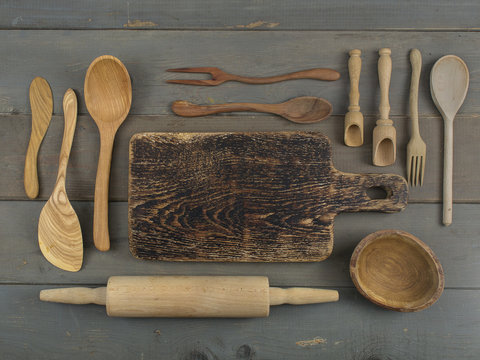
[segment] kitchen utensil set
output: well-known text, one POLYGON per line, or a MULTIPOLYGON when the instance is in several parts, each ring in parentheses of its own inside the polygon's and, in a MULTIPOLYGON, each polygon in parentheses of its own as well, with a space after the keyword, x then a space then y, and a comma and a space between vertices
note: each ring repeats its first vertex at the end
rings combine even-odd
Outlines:
MULTIPOLYGON (((183 261, 321 261, 330 255, 333 245, 333 218, 339 211, 400 211, 407 205, 408 189, 405 180, 397 175, 380 174, 360 175, 342 173, 333 168, 329 139, 318 133, 308 132, 267 133, 148 133, 135 135, 130 143, 129 206, 129 235, 131 252, 138 258, 183 261), (366 191, 373 187, 385 188, 387 196, 383 199, 371 199, 366 191)), ((147 277, 111 277, 106 288, 91 289, 81 288, 42 290, 40 300, 80 304, 92 303, 106 305, 109 316, 162 317, 267 317, 270 305, 319 303, 338 300, 338 291, 302 288, 281 289, 270 288, 266 277, 151 276, 147 277)), ((442 267, 432 251, 414 236, 398 229, 371 234, 360 242, 351 258, 350 271, 354 284, 363 295, 376 304, 396 311, 419 311, 433 304, 441 294, 444 284, 442 267)), ((87 70, 84 87, 86 107, 97 125, 100 135, 100 149, 95 190, 93 241, 98 250, 105 251, 110 248, 108 228, 108 187, 113 144, 116 132, 129 113, 132 101, 131 81, 127 69, 116 57, 105 55, 95 59, 87 70)), ((41 253, 54 265, 68 271, 79 271, 83 260, 83 240, 78 218, 68 199, 65 186, 67 166, 77 119, 77 97, 70 88, 65 94, 63 103, 65 123, 57 180, 53 192, 39 215, 38 238, 41 253)), ((449 54, 436 62, 431 73, 431 94, 445 121, 444 224, 451 224, 452 218, 453 120, 466 95, 469 78, 468 69, 460 58, 449 54)), ((321 121, 331 114, 332 106, 327 100, 314 97, 300 97, 278 104, 235 103, 208 105, 197 105, 184 101, 175 101, 171 107, 175 114, 188 117, 235 111, 251 111, 273 113, 299 124, 321 121)), ((32 131, 25 162, 25 190, 30 199, 38 196, 37 153, 51 119, 53 104, 50 87, 44 79, 37 77, 31 82, 32 131)), ((396 132, 389 114, 390 108, 388 96, 392 65, 390 48, 379 50, 378 70, 381 96, 379 109, 380 115, 373 132, 373 165, 384 166, 393 164, 396 156, 396 132)), ((412 70, 410 93, 411 138, 407 147, 407 180, 413 185, 423 185, 426 160, 426 146, 419 133, 418 118, 418 89, 422 62, 420 52, 414 48, 410 55, 412 70)), ((212 76, 207 80, 167 80, 174 84, 215 86, 231 80, 251 84, 266 84, 295 79, 337 80, 341 75, 333 69, 319 68, 262 78, 234 75, 213 67, 174 68, 167 71, 183 73, 206 73, 212 76)), ((359 107, 360 50, 356 49, 349 52, 350 102, 345 119, 344 143, 348 146, 362 146, 364 139, 363 116, 359 107)))

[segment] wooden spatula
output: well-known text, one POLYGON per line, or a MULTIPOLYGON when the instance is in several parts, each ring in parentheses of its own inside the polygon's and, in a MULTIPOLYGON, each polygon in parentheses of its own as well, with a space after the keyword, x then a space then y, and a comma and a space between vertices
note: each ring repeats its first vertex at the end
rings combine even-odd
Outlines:
POLYGON ((32 130, 25 161, 24 178, 24 185, 27 196, 32 199, 37 198, 39 191, 39 184, 37 170, 37 158, 39 149, 51 120, 53 108, 53 103, 52 92, 48 83, 44 78, 36 77, 31 83, 29 93, 32 115, 32 130))
POLYGON ((60 154, 58 174, 56 183, 52 194, 42 210, 40 215, 38 229, 38 238, 40 249, 47 260, 54 265, 64 270, 71 271, 76 271, 80 270, 83 259, 83 243, 80 225, 78 218, 67 196, 65 186, 66 172, 71 148, 76 125, 77 115, 77 101, 75 93, 72 89, 68 89, 64 96, 63 103, 65 123, 63 139, 60 154))

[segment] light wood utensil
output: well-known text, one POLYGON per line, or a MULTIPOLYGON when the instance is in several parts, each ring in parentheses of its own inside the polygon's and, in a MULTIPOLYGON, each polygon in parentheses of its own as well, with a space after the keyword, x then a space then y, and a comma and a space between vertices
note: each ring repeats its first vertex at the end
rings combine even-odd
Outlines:
POLYGON ((357 290, 365 297, 374 303, 387 309, 405 312, 411 312, 423 310, 435 303, 443 292, 444 284, 444 272, 438 259, 430 248, 416 237, 406 232, 398 230, 381 230, 367 236, 358 244, 353 253, 350 264, 350 273, 357 290))
POLYGON ((24 185, 27 196, 32 199, 37 198, 39 191, 39 185, 37 169, 37 158, 39 149, 49 125, 52 117, 53 103, 52 91, 48 83, 43 77, 35 77, 30 85, 29 93, 32 115, 32 127, 30 139, 26 155, 24 173, 24 185))
POLYGON ((349 52, 350 57, 348 62, 348 66, 350 79, 350 91, 349 98, 350 104, 348 108, 348 111, 345 117, 345 127, 344 140, 346 146, 357 147, 362 145, 364 140, 364 121, 362 113, 360 112, 359 99, 360 96, 359 91, 359 82, 361 70, 361 50, 355 49, 349 52))
POLYGON ((448 55, 437 60, 432 69, 430 81, 432 98, 436 106, 440 112, 444 120, 444 169, 443 192, 443 224, 449 226, 452 222, 452 218, 453 206, 452 202, 453 172, 453 122, 457 112, 463 103, 467 93, 469 84, 469 72, 467 66, 463 60, 454 55, 448 55))
POLYGON ((94 241, 96 248, 102 251, 107 251, 110 247, 110 243, 108 227, 108 199, 109 181, 111 160, 115 134, 127 116, 131 107, 132 95, 131 81, 127 70, 120 60, 110 55, 105 55, 97 58, 91 63, 87 71, 84 88, 85 100, 88 111, 96 123, 100 134, 100 152, 97 171, 94 202, 94 241))
POLYGON ((75 93, 72 89, 68 89, 64 96, 63 103, 64 115, 65 121, 63 139, 60 153, 58 174, 54 189, 49 199, 43 208, 40 215, 38 227, 38 239, 40 248, 42 253, 49 262, 61 269, 74 272, 81 269, 83 258, 83 243, 80 225, 78 218, 67 196, 65 185, 67 167, 75 130, 77 118, 77 101, 75 93))
POLYGON ((178 80, 169 80, 166 82, 171 83, 189 85, 216 86, 228 81, 234 81, 251 84, 269 84, 287 80, 302 79, 311 79, 329 81, 334 81, 340 79, 340 73, 332 69, 324 68, 318 68, 300 71, 292 73, 269 77, 248 77, 231 74, 224 71, 216 67, 194 67, 190 68, 184 68, 168 69, 169 72, 194 73, 206 73, 211 75, 211 79, 205 80, 188 80, 184 79, 178 80))
POLYGON ((237 103, 233 103, 209 105, 198 105, 185 101, 175 101, 172 105, 172 111, 178 115, 188 117, 194 117, 226 112, 240 112, 247 111, 271 113, 281 116, 293 122, 302 124, 318 122, 328 117, 332 111, 332 105, 325 99, 314 97, 297 97, 282 103, 276 104, 237 103))
POLYGON ((268 278, 261 276, 115 276, 109 278, 107 286, 95 289, 87 288, 72 288, 41 290, 39 300, 72 304, 91 304, 106 305, 106 309, 109 316, 129 317, 182 317, 186 318, 215 317, 243 318, 248 317, 267 317, 271 305, 291 304, 296 305, 339 301, 338 291, 307 288, 295 288, 283 289, 269 286, 268 278))
POLYGON ((407 145, 407 181, 414 186, 420 185, 422 187, 423 183, 426 159, 426 145, 420 135, 418 117, 418 94, 419 84, 422 62, 421 53, 417 48, 410 51, 410 58, 412 69, 409 103, 410 107, 411 131, 411 137, 409 142, 407 145))
POLYGON ((380 115, 380 119, 376 121, 376 126, 373 131, 373 164, 377 166, 386 166, 391 165, 395 162, 396 154, 396 131, 393 125, 393 121, 389 117, 390 108, 388 96, 391 75, 392 65, 390 54, 391 54, 391 50, 387 48, 384 48, 379 51, 380 57, 378 63, 378 71, 380 87, 381 97, 379 109, 380 115))

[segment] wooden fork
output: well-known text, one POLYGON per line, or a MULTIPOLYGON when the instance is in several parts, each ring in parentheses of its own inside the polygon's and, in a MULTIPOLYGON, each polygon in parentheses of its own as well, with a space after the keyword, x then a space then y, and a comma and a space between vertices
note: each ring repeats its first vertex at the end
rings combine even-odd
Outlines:
POLYGON ((411 137, 409 142, 407 145, 407 180, 412 186, 423 185, 424 174, 426 158, 426 145, 420 136, 418 120, 418 91, 422 60, 420 51, 416 49, 412 49, 410 53, 410 59, 412 68, 412 72, 410 92, 409 103, 410 107, 411 129, 411 137))
POLYGON ((334 81, 340 79, 340 73, 335 70, 326 68, 317 68, 306 70, 270 77, 246 77, 227 73, 216 67, 193 67, 191 68, 184 68, 168 69, 169 72, 196 73, 205 73, 210 74, 211 79, 205 80, 169 80, 166 82, 171 83, 190 85, 215 86, 228 81, 236 81, 251 84, 269 84, 286 80, 301 79, 311 79, 329 81, 334 81))

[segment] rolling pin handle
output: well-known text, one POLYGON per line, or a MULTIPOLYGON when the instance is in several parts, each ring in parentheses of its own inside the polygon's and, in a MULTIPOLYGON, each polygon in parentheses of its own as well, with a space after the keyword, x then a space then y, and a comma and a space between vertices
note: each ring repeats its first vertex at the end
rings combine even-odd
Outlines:
POLYGON ((91 304, 106 305, 106 287, 94 288, 90 288, 79 287, 75 288, 66 288, 56 289, 40 290, 40 300, 42 301, 62 303, 71 304, 91 304))
POLYGON ((334 290, 317 289, 296 287, 285 289, 274 287, 269 287, 270 299, 270 306, 286 304, 297 305, 331 302, 338 301, 339 297, 338 291, 334 290))

